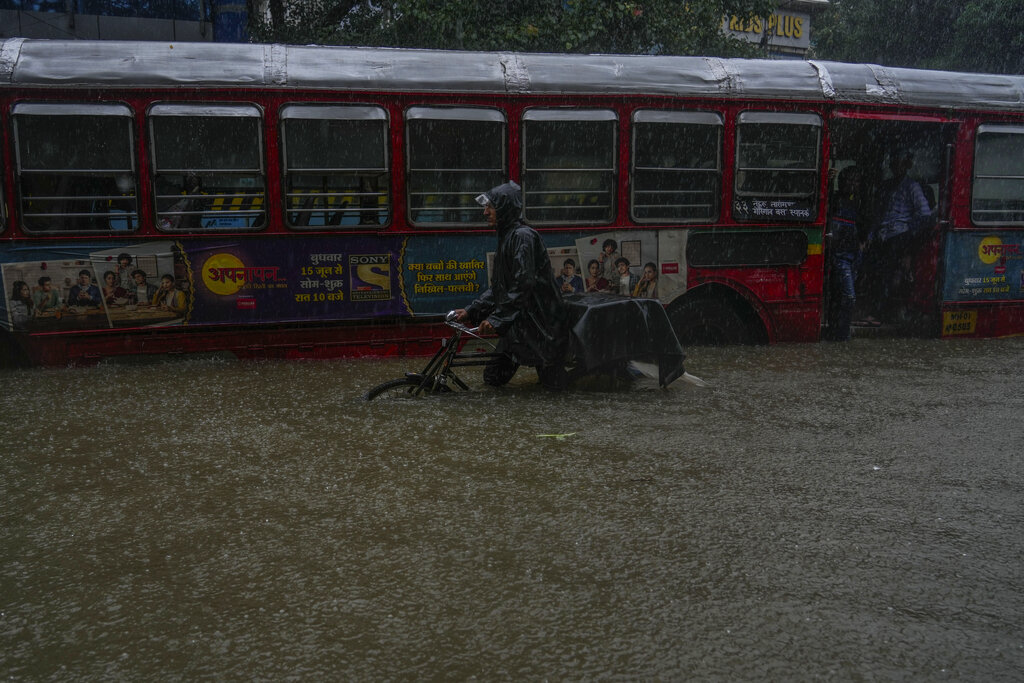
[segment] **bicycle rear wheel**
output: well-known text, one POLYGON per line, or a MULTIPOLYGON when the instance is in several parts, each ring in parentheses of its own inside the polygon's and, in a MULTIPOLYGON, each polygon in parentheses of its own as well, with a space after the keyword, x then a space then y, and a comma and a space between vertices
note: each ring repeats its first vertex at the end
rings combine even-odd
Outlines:
MULTIPOLYGON (((421 385, 421 378, 407 376, 388 381, 374 387, 364 394, 364 399, 368 401, 378 398, 409 398, 414 397, 414 390, 421 385)), ((442 385, 432 392, 428 389, 424 389, 419 395, 428 395, 432 393, 447 393, 451 391, 449 387, 442 385)))

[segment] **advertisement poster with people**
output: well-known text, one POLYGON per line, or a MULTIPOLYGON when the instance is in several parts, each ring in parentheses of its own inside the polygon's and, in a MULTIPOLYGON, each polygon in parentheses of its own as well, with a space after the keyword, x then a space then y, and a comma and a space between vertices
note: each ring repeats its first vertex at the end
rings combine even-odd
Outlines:
MULTIPOLYGON (((257 238, 242 240, 166 240, 116 244, 108 242, 23 251, 5 256, 0 266, 5 294, 5 321, 11 329, 40 332, 215 324, 266 324, 311 321, 334 321, 417 315, 438 315, 469 303, 488 287, 495 244, 494 235, 472 235, 428 238, 357 235, 321 238, 257 238)), ((667 301, 685 290, 685 231, 609 231, 597 233, 545 233, 555 279, 564 295, 600 292, 667 301)))
POLYGON ((86 251, 76 255, 62 248, 59 255, 46 254, 37 259, 5 263, 1 267, 5 291, 9 291, 8 315, 11 328, 42 332, 181 324, 187 317, 192 299, 193 281, 180 248, 170 240, 108 250, 86 251))

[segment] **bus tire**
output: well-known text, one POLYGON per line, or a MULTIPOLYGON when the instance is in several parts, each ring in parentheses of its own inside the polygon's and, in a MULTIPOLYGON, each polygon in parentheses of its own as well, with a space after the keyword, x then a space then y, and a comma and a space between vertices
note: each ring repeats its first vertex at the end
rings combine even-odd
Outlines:
MULTIPOLYGON (((391 398, 407 398, 412 397, 412 391, 421 385, 421 377, 407 376, 390 380, 374 387, 364 394, 363 399, 369 401, 380 397, 391 398)), ((447 393, 451 391, 449 387, 442 385, 432 392, 424 390, 421 395, 428 395, 432 393, 447 393)))
POLYGON ((680 343, 687 346, 750 345, 756 341, 749 326, 737 310, 728 301, 717 298, 698 298, 689 300, 669 310, 669 317, 680 343))

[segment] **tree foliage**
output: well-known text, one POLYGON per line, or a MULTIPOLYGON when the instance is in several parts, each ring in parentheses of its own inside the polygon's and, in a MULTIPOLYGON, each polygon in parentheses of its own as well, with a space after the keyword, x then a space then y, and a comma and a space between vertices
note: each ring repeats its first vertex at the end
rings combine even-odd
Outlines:
POLYGON ((539 52, 659 54, 696 54, 738 56, 755 54, 756 46, 728 36, 720 30, 723 15, 747 17, 771 15, 776 3, 770 0, 444 0, 271 0, 269 18, 252 18, 250 29, 253 39, 262 42, 306 43, 478 50, 506 50, 539 52))
POLYGON ((816 22, 813 36, 815 57, 832 60, 873 63, 894 66, 1002 73, 1024 73, 1024 17, 1020 0, 834 0, 816 22))

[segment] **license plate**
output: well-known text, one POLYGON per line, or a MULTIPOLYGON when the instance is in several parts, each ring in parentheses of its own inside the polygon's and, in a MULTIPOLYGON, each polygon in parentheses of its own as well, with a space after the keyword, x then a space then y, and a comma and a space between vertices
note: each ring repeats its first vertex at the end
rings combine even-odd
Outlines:
POLYGON ((964 311, 947 311, 943 313, 942 335, 947 336, 969 334, 975 333, 977 320, 977 311, 973 310, 968 310, 964 311))

